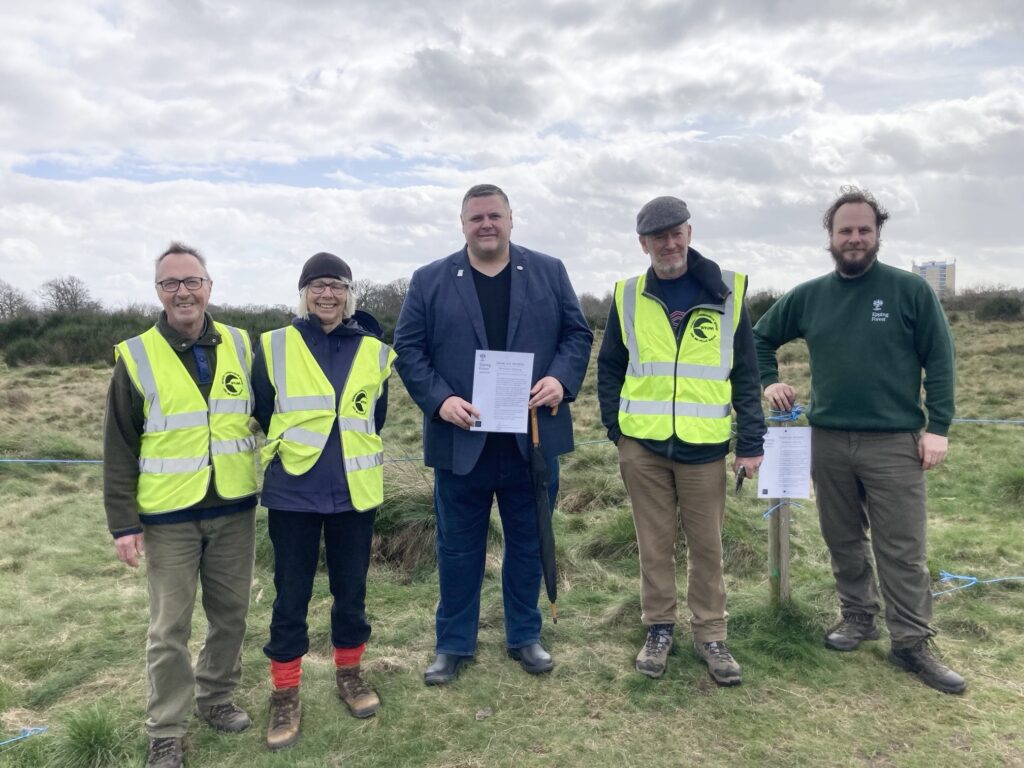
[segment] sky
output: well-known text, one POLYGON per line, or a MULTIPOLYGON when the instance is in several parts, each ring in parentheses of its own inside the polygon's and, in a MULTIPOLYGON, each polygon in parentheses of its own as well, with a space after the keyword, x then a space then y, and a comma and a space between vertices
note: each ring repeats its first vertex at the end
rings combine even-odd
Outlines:
POLYGON ((302 263, 316 251, 331 251, 348 261, 356 279, 387 283, 463 246, 458 214, 463 192, 477 182, 498 184, 512 199, 513 242, 562 258, 577 291, 600 295, 649 264, 635 237, 635 213, 651 197, 672 194, 688 202, 695 248, 724 267, 748 273, 751 290, 785 290, 832 268, 820 215, 845 183, 869 188, 892 215, 882 234, 881 260, 909 269, 914 262, 956 260, 957 286, 1024 286, 1020 223, 1024 213, 1024 4, 1016 0, 900 2, 815 0, 724 2, 575 0, 535 2, 180 0, 50 0, 38 3, 0 1, 0 278, 34 297, 44 280, 74 274, 108 307, 156 303, 152 260, 174 239, 196 246, 208 258, 215 304, 293 304, 302 263))

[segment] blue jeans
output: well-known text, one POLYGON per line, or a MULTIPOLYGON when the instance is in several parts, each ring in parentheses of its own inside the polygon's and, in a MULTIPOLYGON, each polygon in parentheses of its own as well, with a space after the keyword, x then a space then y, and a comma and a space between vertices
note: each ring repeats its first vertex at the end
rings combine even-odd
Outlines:
POLYGON ((309 646, 307 614, 320 554, 320 543, 323 538, 330 591, 334 599, 331 610, 331 641, 334 648, 355 648, 366 642, 372 631, 365 613, 366 580, 370 559, 375 510, 364 512, 351 511, 329 514, 283 511, 272 509, 268 511, 268 527, 275 554, 274 580, 276 596, 273 606, 269 641, 264 647, 264 654, 273 660, 285 662, 307 654, 309 646))
POLYGON ((436 652, 469 657, 475 655, 490 513, 493 499, 497 497, 505 543, 502 571, 502 587, 506 643, 509 648, 518 648, 540 641, 541 615, 538 605, 541 577, 536 511, 528 463, 520 454, 511 436, 491 436, 472 473, 460 476, 448 470, 435 469, 435 495, 437 548, 440 594, 436 615, 436 652))

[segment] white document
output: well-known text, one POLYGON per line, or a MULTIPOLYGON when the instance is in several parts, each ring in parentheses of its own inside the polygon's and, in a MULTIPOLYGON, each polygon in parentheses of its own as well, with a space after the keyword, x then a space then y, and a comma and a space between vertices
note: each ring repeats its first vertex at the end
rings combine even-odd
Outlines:
POLYGON ((758 495, 762 498, 794 498, 805 499, 810 498, 811 427, 769 427, 764 439, 764 459, 758 471, 758 495))
POLYGON ((476 350, 472 403, 480 411, 480 419, 470 429, 476 431, 519 433, 527 433, 528 405, 534 354, 488 350, 476 350))

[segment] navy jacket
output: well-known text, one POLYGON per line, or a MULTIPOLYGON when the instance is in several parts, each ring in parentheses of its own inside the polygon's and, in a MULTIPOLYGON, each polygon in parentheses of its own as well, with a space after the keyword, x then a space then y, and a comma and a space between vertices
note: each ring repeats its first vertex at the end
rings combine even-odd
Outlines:
MULTIPOLYGON (((278 456, 266 467, 260 503, 267 508, 284 511, 331 513, 353 510, 343 468, 340 433, 336 428, 331 430, 324 450, 312 468, 303 475, 290 475, 284 469, 278 456)), ((378 335, 363 328, 355 318, 345 321, 329 334, 325 334, 316 317, 307 320, 295 318, 292 322, 335 390, 336 395, 335 406, 336 410, 361 337, 378 335)), ((254 355, 252 383, 255 399, 254 416, 266 435, 274 407, 275 392, 270 382, 262 347, 260 343, 254 355)), ((375 409, 375 423, 378 434, 383 427, 387 410, 387 381, 375 409)), ((371 316, 366 315, 363 323, 372 327, 376 324, 371 316)))
MULTIPOLYGON (((487 433, 462 430, 436 416, 442 403, 453 394, 471 402, 476 349, 488 349, 486 331, 466 248, 414 271, 395 332, 396 367, 412 398, 423 410, 424 464, 463 475, 472 471, 484 446, 487 433)), ((511 277, 510 304, 506 350, 534 353, 532 383, 550 374, 561 382, 566 396, 554 418, 547 407, 538 410, 540 437, 545 456, 553 457, 573 450, 572 421, 568 403, 575 399, 587 370, 593 335, 583 315, 563 263, 553 257, 510 244, 511 277)), ((527 457, 527 435, 515 435, 522 455, 527 457)))

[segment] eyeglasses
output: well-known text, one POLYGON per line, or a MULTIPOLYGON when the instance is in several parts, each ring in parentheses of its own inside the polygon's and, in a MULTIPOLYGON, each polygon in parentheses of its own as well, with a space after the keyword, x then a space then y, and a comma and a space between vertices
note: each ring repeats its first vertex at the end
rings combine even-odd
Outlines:
POLYGON ((156 285, 163 291, 169 293, 176 293, 183 283, 188 291, 192 292, 200 290, 205 282, 211 282, 210 278, 200 277, 188 277, 183 279, 168 279, 156 282, 156 285))
POLYGON ((322 295, 328 288, 336 295, 349 289, 349 284, 341 281, 334 281, 314 280, 308 284, 308 288, 309 292, 315 295, 322 295))

